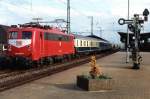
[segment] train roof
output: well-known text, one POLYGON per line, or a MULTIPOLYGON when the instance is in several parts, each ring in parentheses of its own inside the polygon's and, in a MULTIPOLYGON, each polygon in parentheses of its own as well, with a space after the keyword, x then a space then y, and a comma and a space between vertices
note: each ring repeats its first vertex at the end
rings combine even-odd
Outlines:
POLYGON ((102 38, 95 35, 88 35, 87 37, 88 37, 94 38, 108 43, 110 42, 102 38))
POLYGON ((26 31, 27 30, 31 31, 34 30, 40 30, 46 32, 54 33, 55 34, 65 35, 74 36, 72 34, 68 34, 64 33, 67 31, 61 29, 57 27, 52 27, 48 25, 40 25, 39 23, 35 22, 29 22, 31 23, 19 24, 19 26, 17 25, 12 25, 10 29, 9 30, 11 31, 16 30, 20 30, 21 29, 26 31))
POLYGON ((89 35, 90 36, 85 36, 81 35, 73 34, 74 35, 76 39, 84 39, 93 40, 97 40, 103 42, 110 43, 108 41, 104 39, 94 35, 93 36, 89 35))
POLYGON ((81 35, 73 34, 75 37, 75 38, 79 38, 77 39, 81 38, 85 39, 83 38, 88 39, 92 39, 89 37, 81 35))

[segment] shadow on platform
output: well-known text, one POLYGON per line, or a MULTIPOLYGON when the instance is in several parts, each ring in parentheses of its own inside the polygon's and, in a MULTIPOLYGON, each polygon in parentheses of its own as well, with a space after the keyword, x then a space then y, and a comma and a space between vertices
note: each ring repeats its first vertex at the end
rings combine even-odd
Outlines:
POLYGON ((121 69, 132 69, 132 65, 128 65, 128 64, 123 66, 117 65, 111 65, 113 64, 109 65, 108 64, 104 66, 102 66, 100 67, 107 68, 114 68, 118 69, 116 68, 121 69))
POLYGON ((65 89, 71 91, 85 91, 77 87, 75 83, 71 83, 69 84, 53 84, 54 86, 61 89, 65 89))

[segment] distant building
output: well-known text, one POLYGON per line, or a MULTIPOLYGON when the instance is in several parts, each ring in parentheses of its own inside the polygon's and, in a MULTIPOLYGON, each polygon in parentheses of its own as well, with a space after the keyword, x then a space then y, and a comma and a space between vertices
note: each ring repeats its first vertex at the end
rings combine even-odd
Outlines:
MULTIPOLYGON (((148 33, 141 33, 140 36, 140 50, 143 51, 150 51, 150 32, 146 32, 148 33)), ((123 44, 124 43, 125 48, 127 48, 127 33, 123 32, 118 32, 118 33, 120 36, 120 40, 123 44)), ((129 33, 129 43, 131 47, 134 41, 134 34, 133 33, 129 33)))
POLYGON ((7 36, 8 38, 7 33, 9 26, 1 25, 0 26, 0 49, 1 51, 3 49, 3 45, 7 44, 7 36))
POLYGON ((4 44, 7 43, 7 33, 9 26, 1 25, 0 26, 0 44, 4 44))

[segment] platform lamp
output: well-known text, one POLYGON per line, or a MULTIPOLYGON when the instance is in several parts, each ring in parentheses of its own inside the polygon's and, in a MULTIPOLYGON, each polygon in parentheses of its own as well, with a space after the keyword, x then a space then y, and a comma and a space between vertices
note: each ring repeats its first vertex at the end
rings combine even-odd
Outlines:
MULTIPOLYGON (((126 63, 129 63, 129 40, 130 42, 129 37, 129 33, 128 24, 127 26, 127 44, 126 48, 127 46, 126 59, 126 63)), ((127 18, 129 21, 130 8, 130 0, 128 0, 128 18, 127 18)))

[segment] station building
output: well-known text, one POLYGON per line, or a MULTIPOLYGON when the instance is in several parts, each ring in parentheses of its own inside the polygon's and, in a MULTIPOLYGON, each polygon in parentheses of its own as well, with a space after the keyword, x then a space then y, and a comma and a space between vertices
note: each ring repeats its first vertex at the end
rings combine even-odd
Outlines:
MULTIPOLYGON (((150 50, 150 32, 146 32, 148 33, 141 33, 140 36, 140 45, 139 48, 140 46, 140 51, 144 51, 149 52, 150 50)), ((118 32, 118 33, 120 36, 120 40, 124 45, 126 50, 127 46, 127 33, 125 32, 118 32)), ((129 33, 129 42, 130 46, 132 46, 134 41, 134 34, 133 33, 129 33)))

